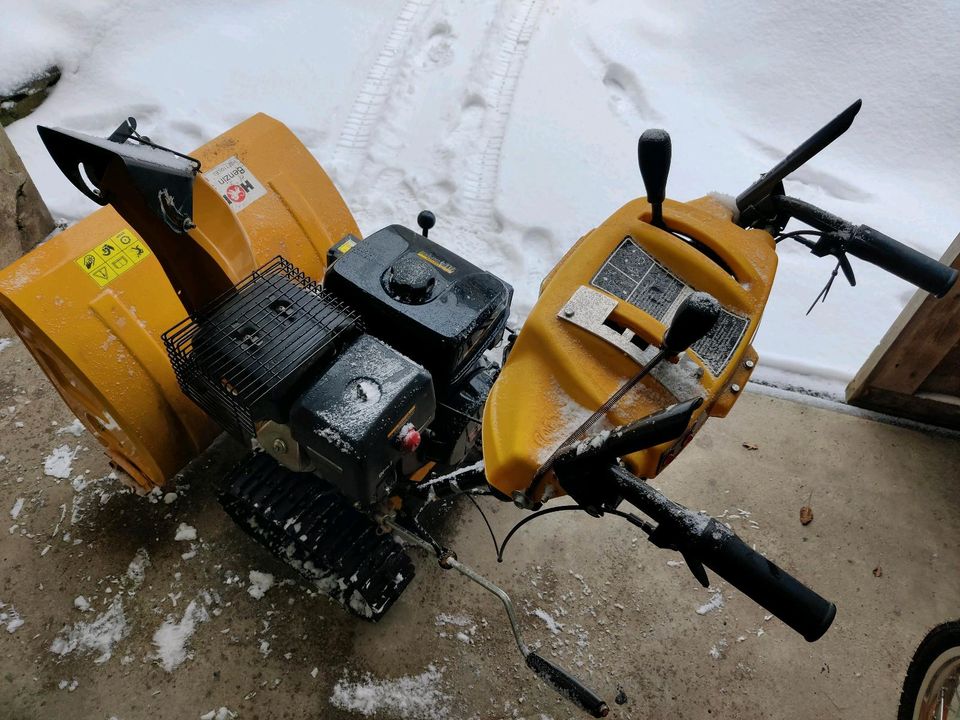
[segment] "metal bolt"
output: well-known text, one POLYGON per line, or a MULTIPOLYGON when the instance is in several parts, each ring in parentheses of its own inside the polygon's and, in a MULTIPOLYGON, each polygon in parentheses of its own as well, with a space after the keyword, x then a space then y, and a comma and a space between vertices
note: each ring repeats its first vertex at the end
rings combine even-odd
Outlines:
POLYGON ((731 392, 735 394, 740 392, 741 388, 742 387, 738 384, 732 384, 730 388, 731 392))
POLYGON ((570 318, 574 316, 576 311, 572 308, 565 308, 563 311, 564 316, 568 318, 570 318))
POLYGON ((274 451, 279 454, 283 454, 287 452, 287 446, 285 442, 280 438, 276 438, 273 442, 272 446, 274 451))
POLYGON ((744 362, 744 366, 748 369, 753 369, 755 366, 755 362, 752 360, 747 360, 744 362))

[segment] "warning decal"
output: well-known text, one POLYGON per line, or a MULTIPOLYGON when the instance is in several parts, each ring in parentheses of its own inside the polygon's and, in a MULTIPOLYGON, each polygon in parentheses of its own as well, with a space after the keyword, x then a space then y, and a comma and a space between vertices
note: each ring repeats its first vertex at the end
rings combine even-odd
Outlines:
POLYGON ((245 165, 234 155, 203 174, 204 179, 217 191, 233 212, 237 213, 267 194, 266 190, 245 165))
MULTIPOLYGON (((592 285, 634 305, 665 325, 669 324, 682 301, 695 290, 682 281, 634 242, 631 237, 626 237, 608 258, 592 280, 592 285)), ((699 357, 715 377, 722 374, 747 329, 750 320, 723 307, 721 313, 712 331, 692 346, 691 350, 699 357)))
POLYGON ((151 254, 147 247, 131 229, 124 229, 95 246, 75 260, 76 264, 101 288, 132 268, 151 254))

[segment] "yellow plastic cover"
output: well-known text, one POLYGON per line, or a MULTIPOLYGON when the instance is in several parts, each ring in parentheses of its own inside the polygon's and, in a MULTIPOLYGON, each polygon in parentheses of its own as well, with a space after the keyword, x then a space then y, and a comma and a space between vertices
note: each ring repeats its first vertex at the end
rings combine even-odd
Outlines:
MULTIPOLYGON (((187 314, 152 252, 112 208, 104 207, 46 242, 0 272, 0 308, 80 422, 104 445, 109 456, 143 491, 158 487, 206 448, 219 431, 212 421, 179 391, 160 336, 187 314)), ((316 279, 323 275, 327 250, 346 234, 360 235, 356 223, 330 179, 303 144, 282 123, 259 113, 191 153, 204 165, 194 185, 194 218, 198 226, 190 234, 210 251, 231 278, 239 279, 279 254, 316 279)))
MULTIPOLYGON (((750 345, 769 294, 777 263, 774 240, 767 232, 741 229, 732 222, 729 208, 710 197, 684 204, 666 200, 663 213, 668 227, 701 243, 701 248, 649 224, 651 208, 644 198, 632 201, 576 243, 542 283, 540 297, 522 329, 486 404, 483 420, 483 451, 488 482, 506 495, 527 488, 538 469, 568 436, 656 353, 667 325, 682 300, 695 290, 711 293, 724 308, 715 330, 673 364, 666 362, 622 398, 589 432, 594 433, 636 420, 674 403, 699 396, 704 399, 685 437, 627 457, 628 467, 641 477, 652 478, 683 448, 707 416, 725 416, 749 377, 757 357, 750 345)), ((563 494, 552 473, 548 473, 534 499, 563 494)))

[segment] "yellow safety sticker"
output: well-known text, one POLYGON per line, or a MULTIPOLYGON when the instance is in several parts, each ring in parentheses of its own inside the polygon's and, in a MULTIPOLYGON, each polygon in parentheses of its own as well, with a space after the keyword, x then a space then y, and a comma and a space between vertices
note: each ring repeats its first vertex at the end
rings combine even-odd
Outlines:
POLYGON ((101 288, 109 283, 133 267, 151 254, 147 247, 134 232, 125 228, 95 246, 74 261, 101 288))
POLYGON ((346 253, 356 246, 356 242, 352 239, 348 238, 341 243, 337 248, 338 251, 345 254, 346 253))
POLYGON ((420 250, 417 255, 422 259, 438 268, 444 272, 450 274, 454 272, 456 268, 449 263, 433 256, 425 251, 420 250))

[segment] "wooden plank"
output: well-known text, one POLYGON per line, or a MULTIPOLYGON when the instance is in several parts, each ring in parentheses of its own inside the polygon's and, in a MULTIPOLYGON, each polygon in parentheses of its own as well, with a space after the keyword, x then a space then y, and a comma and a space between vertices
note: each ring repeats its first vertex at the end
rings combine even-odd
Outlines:
POLYGON ((54 222, 37 189, 3 128, 0 126, 0 267, 5 266, 37 245, 54 230, 54 222))
MULTIPOLYGON (((847 401, 859 406, 868 388, 881 389, 909 397, 917 392, 953 348, 960 344, 960 282, 943 299, 937 299, 920 290, 915 294, 847 388, 847 401)), ((960 234, 944 254, 942 261, 960 270, 960 234)))
POLYGON ((957 402, 960 403, 960 344, 951 349, 941 362, 918 389, 918 393, 932 393, 957 397, 957 402))
POLYGON ((960 402, 951 396, 942 396, 934 394, 921 393, 917 395, 907 395, 877 388, 867 387, 862 389, 855 405, 888 414, 938 426, 960 430, 960 402))

